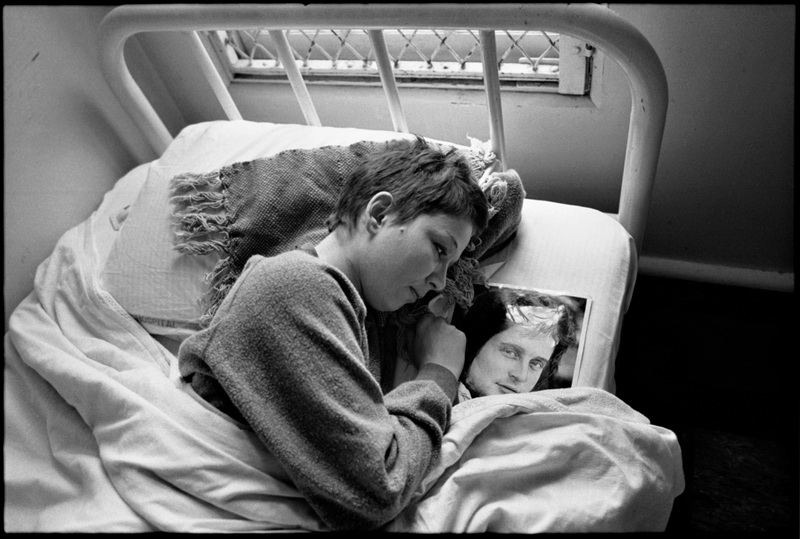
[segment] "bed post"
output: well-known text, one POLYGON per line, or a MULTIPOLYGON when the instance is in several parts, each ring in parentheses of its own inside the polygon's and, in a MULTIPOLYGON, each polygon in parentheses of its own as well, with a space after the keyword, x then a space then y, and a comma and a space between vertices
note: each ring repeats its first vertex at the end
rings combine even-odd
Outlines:
POLYGON ((295 62, 294 56, 284 30, 269 30, 270 37, 275 44, 280 60, 284 67, 286 73, 302 111, 307 124, 313 126, 322 126, 321 122, 301 74, 295 62))
POLYGON ((196 31, 189 32, 193 45, 193 49, 202 71, 209 83, 213 91, 229 120, 242 120, 243 118, 218 71, 196 31))
POLYGON ((503 119, 496 48, 495 30, 480 30, 480 38, 485 88, 490 121, 490 137, 492 145, 492 149, 500 162, 501 170, 506 170, 507 166, 505 147, 503 119))
POLYGON ((388 103, 393 125, 395 131, 403 133, 409 132, 405 116, 402 109, 389 55, 388 52, 382 30, 369 30, 368 32, 375 54, 378 68, 384 90, 388 103))

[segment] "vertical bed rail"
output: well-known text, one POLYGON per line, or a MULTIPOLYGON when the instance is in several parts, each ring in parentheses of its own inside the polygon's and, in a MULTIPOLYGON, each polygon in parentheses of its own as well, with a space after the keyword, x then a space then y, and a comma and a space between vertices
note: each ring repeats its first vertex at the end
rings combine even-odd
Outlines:
POLYGON ((293 53, 284 30, 269 30, 270 37, 276 46, 279 58, 284 67, 286 73, 301 109, 307 124, 314 126, 322 126, 320 120, 302 76, 296 64, 293 53))
POLYGON ((368 30, 368 34, 374 51, 381 80, 388 103, 393 126, 395 131, 403 133, 409 132, 405 116, 402 110, 395 78, 390 58, 382 30, 368 30))
POLYGON ((203 73, 209 82, 213 91, 229 120, 243 120, 242 116, 235 103, 226 85, 213 62, 196 31, 193 31, 189 33, 193 47, 193 51, 203 73))
POLYGON ((481 30, 479 34, 482 54, 482 63, 484 75, 484 81, 490 125, 490 138, 492 145, 492 149, 500 162, 501 170, 506 170, 507 166, 500 88, 499 81, 499 74, 496 49, 496 39, 494 30, 481 30))
MULTIPOLYGON (((101 67, 112 90, 159 154, 172 142, 172 136, 131 76, 124 59, 123 48, 128 37, 140 32, 217 30, 223 28, 262 27, 274 32, 297 28, 360 28, 375 32, 389 26, 453 29, 480 28, 482 43, 494 42, 493 30, 549 30, 588 42, 619 65, 628 81, 631 94, 630 119, 617 219, 633 238, 640 253, 665 125, 668 100, 668 87, 664 69, 652 46, 639 30, 608 8, 595 4, 408 4, 369 4, 203 4, 133 5, 117 7, 105 17, 98 31, 101 67)), ((499 83, 495 76, 496 58, 488 63, 484 57, 485 75, 491 134, 496 153, 506 167, 512 166, 506 160, 499 83)), ((320 125, 301 77, 289 74, 292 66, 299 73, 295 63, 282 59, 290 78, 299 78, 293 87, 309 124, 320 125)), ((385 88, 396 130, 404 131, 405 121, 393 77, 385 88)), ((389 80, 385 57, 379 63, 382 79, 389 80)), ((376 58, 380 56, 385 47, 375 46, 376 58)))

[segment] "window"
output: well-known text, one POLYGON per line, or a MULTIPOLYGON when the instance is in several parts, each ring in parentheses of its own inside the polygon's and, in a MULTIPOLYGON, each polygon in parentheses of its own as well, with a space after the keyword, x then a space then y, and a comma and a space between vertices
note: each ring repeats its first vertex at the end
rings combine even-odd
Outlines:
MULTIPOLYGON (((505 90, 550 92, 571 95, 587 95, 589 90, 593 47, 568 36, 538 31, 496 31, 495 35, 500 83, 505 90)), ((396 81, 401 86, 483 88, 483 77, 479 32, 474 30, 386 29, 383 33, 396 81)), ((309 83, 348 84, 380 84, 379 71, 368 31, 356 29, 299 30, 286 31, 292 53, 305 81, 309 83)), ((286 79, 275 44, 266 30, 253 29, 209 33, 212 44, 233 80, 282 81, 286 79)))

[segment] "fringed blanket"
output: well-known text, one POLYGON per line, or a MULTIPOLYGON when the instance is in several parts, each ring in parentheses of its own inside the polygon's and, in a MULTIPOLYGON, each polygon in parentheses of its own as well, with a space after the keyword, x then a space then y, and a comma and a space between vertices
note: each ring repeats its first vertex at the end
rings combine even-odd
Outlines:
MULTIPOLYGON (((397 141, 383 142, 362 141, 348 146, 330 146, 312 149, 292 149, 269 157, 234 164, 205 174, 185 173, 172 178, 171 184, 174 213, 178 226, 176 249, 185 253, 201 255, 216 250, 223 256, 207 279, 210 287, 206 300, 206 309, 200 324, 207 325, 250 257, 256 254, 273 256, 307 243, 317 244, 328 232, 324 224, 334 207, 339 190, 350 173, 367 154, 388 149, 397 141)), ((468 162, 490 203, 490 223, 471 251, 465 253, 449 271, 444 295, 450 302, 466 308, 471 304, 474 284, 482 279, 477 264, 512 238, 519 224, 525 192, 519 176, 513 171, 490 174, 483 174, 495 160, 495 155, 474 141, 474 149, 455 148, 468 162)), ((417 302, 392 315, 401 328, 410 325, 425 308, 417 302)), ((445 151, 448 147, 432 142, 445 151)))

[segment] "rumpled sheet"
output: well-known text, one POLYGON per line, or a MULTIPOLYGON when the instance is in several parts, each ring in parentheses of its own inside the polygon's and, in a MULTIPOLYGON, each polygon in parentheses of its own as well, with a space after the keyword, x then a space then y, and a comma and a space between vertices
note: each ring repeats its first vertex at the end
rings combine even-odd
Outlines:
MULTIPOLYGON (((285 472, 253 436, 190 395, 178 379, 175 358, 128 315, 99 284, 92 229, 88 221, 68 231, 36 274, 35 289, 12 314, 5 342, 4 399, 5 531, 225 531, 320 530, 325 528, 287 478, 285 472)), ((656 531, 665 529, 674 498, 684 490, 680 448, 673 432, 653 425, 611 394, 591 387, 479 399, 454 407, 452 425, 445 438, 440 464, 426 479, 411 506, 386 528, 392 531, 656 531)))
POLYGON ((450 426, 443 442, 441 461, 421 485, 417 498, 388 528, 393 531, 424 532, 495 532, 504 533, 665 531, 674 498, 684 490, 684 481, 680 448, 673 431, 649 424, 646 418, 606 391, 592 388, 569 388, 474 399, 454 407, 450 426))

